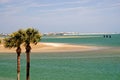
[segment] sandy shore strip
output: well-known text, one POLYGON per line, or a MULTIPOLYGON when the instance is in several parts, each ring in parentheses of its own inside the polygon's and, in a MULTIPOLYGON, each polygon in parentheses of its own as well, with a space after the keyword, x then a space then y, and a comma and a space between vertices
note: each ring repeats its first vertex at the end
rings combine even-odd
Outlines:
MULTIPOLYGON (((41 42, 36 45, 32 44, 31 45, 32 49, 31 52, 39 52, 37 53, 46 52, 71 52, 74 51, 72 52, 77 51, 89 51, 94 50, 103 49, 103 47, 91 46, 77 45, 70 44, 58 43, 45 43, 41 42)), ((1 43, 0 48, 0 53, 15 53, 16 52, 16 48, 11 48, 13 49, 5 48, 1 43)), ((25 48, 22 44, 21 49, 22 47, 22 52, 25 52, 25 48)))

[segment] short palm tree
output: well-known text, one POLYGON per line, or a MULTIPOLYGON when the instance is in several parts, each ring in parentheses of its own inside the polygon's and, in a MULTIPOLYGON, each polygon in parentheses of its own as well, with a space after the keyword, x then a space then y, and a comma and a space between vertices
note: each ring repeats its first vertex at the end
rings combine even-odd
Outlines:
POLYGON ((26 31, 26 38, 25 43, 26 47, 25 45, 26 53, 26 61, 27 59, 26 63, 27 61, 26 66, 26 80, 30 80, 30 54, 31 48, 30 43, 34 43, 36 45, 40 40, 41 36, 38 30, 37 30, 33 28, 28 28, 26 31))
POLYGON ((24 42, 25 38, 25 32, 23 30, 19 30, 19 31, 13 33, 7 38, 5 38, 4 42, 4 46, 7 48, 15 48, 16 46, 17 50, 16 48, 17 58, 17 80, 20 80, 20 57, 21 51, 21 47, 20 47, 23 42, 24 42))

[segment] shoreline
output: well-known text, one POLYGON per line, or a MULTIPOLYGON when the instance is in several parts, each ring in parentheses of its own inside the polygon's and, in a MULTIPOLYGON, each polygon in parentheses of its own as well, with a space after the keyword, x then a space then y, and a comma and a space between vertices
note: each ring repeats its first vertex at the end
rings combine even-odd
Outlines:
MULTIPOLYGON (((37 45, 31 44, 32 49, 31 52, 36 53, 40 53, 44 52, 42 53, 48 52, 46 53, 55 52, 75 52, 90 51, 95 51, 93 50, 97 51, 96 50, 106 49, 107 47, 93 46, 78 45, 71 44, 57 43, 49 43, 39 42, 37 45)), ((12 49, 6 48, 1 44, 0 47, 0 53, 16 53, 16 48, 10 48, 12 49)), ((21 49, 22 47, 22 53, 25 52, 25 48, 22 44, 21 49)))

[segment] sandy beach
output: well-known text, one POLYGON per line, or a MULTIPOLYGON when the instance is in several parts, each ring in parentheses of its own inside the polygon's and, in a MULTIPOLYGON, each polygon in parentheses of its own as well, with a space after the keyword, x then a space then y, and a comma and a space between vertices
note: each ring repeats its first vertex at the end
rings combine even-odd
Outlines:
MULTIPOLYGON (((91 46, 77 45, 70 44, 56 43, 43 43, 41 42, 36 45, 32 44, 31 45, 32 49, 31 52, 65 52, 80 51, 88 51, 102 49, 101 47, 91 46)), ((6 48, 4 47, 2 43, 0 46, 0 53, 12 53, 10 52, 15 53, 16 49, 17 48, 10 48, 12 49, 6 48)), ((22 47, 22 52, 25 52, 25 48, 22 44, 21 49, 22 47)))

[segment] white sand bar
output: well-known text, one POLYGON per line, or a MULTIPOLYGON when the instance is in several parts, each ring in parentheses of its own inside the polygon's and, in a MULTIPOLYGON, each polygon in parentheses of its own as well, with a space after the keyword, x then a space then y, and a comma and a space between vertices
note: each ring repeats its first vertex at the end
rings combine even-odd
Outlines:
MULTIPOLYGON (((69 44, 59 43, 45 43, 41 42, 36 45, 32 44, 31 45, 32 49, 31 52, 65 52, 80 51, 89 51, 94 50, 103 49, 103 47, 93 46, 78 45, 69 44)), ((15 48, 10 49, 8 48, 4 48, 4 47, 1 43, 0 48, 0 53, 4 52, 7 53, 14 52, 15 54, 16 50, 15 48)), ((25 52, 25 48, 22 44, 21 49, 22 47, 22 52, 25 52)))

